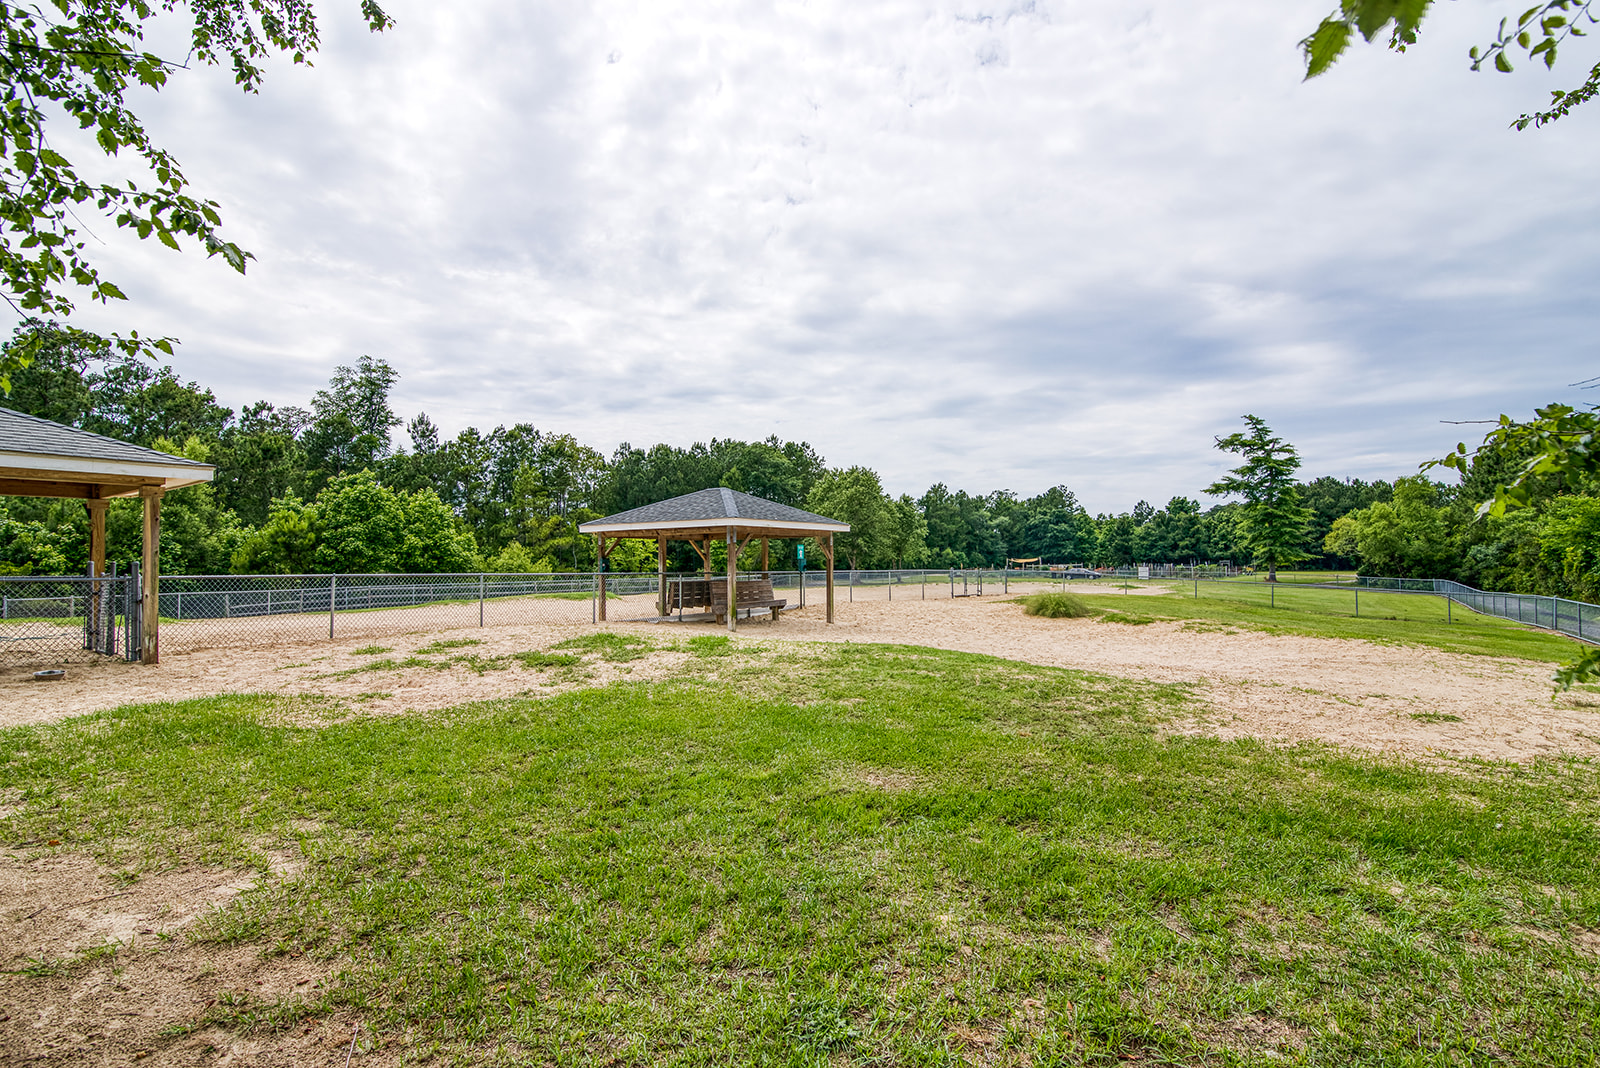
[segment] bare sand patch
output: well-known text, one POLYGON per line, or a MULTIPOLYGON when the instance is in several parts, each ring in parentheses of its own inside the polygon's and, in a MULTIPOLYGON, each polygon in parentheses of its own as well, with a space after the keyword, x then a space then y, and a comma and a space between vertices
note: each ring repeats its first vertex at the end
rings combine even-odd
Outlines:
MULTIPOLYGON (((0 855, 0 1063, 64 1066, 252 1064, 271 1068, 341 1062, 358 1022, 348 1012, 325 1015, 254 1035, 227 1030, 210 1020, 221 1005, 228 1012, 308 1003, 321 996, 333 966, 295 954, 267 954, 264 946, 195 944, 187 937, 190 926, 263 879, 292 873, 297 860, 284 854, 267 875, 199 867, 144 874, 130 882, 83 854, 51 852, 35 856, 0 855)), ((379 1047, 362 1064, 398 1064, 398 1052, 379 1047)))
MULTIPOLYGON (((949 649, 1140 679, 1191 685, 1198 700, 1197 714, 1168 728, 1175 732, 1293 742, 1312 739, 1397 755, 1470 757, 1522 761, 1563 754, 1600 756, 1600 704, 1580 694, 1552 702, 1547 663, 1449 653, 1426 647, 1220 629, 1193 629, 1175 621, 1130 626, 1093 619, 1030 618, 1004 596, 952 599, 840 602, 831 627, 815 603, 779 620, 741 623, 740 637, 763 641, 891 643, 949 649)), ((605 631, 646 635, 660 645, 696 635, 726 633, 715 625, 616 621, 648 609, 630 599, 612 605, 612 623, 471 627, 277 646, 248 646, 165 656, 158 669, 119 663, 74 665, 63 682, 35 684, 23 668, 0 672, 0 725, 43 722, 131 703, 184 699, 231 692, 300 694, 323 698, 328 717, 433 710, 473 700, 542 695, 629 678, 670 678, 688 654, 660 650, 623 664, 588 656, 581 670, 533 670, 512 659, 480 674, 462 662, 442 671, 428 666, 361 671, 384 657, 398 662, 441 639, 475 640, 452 653, 488 659, 549 647, 577 634, 605 631), (390 651, 382 654, 358 654, 375 641, 390 651)))

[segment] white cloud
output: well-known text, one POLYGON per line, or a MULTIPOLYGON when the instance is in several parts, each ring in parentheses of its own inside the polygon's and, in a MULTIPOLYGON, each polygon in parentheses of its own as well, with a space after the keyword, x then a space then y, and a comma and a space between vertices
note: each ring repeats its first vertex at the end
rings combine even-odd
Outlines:
POLYGON ((401 369, 400 408, 426 411, 448 431, 523 420, 600 446, 770 434, 809 440, 833 462, 870 464, 897 493, 932 483, 1033 493, 1064 480, 1095 510, 1199 492, 1226 460, 1209 443, 1252 410, 1301 447, 1309 472, 1393 477, 1460 436, 1437 421, 1528 409, 1592 372, 1595 316, 1582 288, 1561 282, 1593 270, 1595 115, 1583 113, 1538 134, 1508 132, 1506 122, 1579 72, 1471 75, 1463 53, 1494 27, 1500 9, 1482 0, 1442 6, 1410 55, 1360 48, 1324 79, 1302 84, 1295 45, 1328 5, 1171 2, 531 4, 502 0, 447 7, 400 0, 395 31, 372 40, 345 4, 322 4, 326 45, 315 70, 275 68, 259 98, 242 98, 221 71, 183 75, 145 111, 202 191, 222 201, 230 232, 260 257, 245 280, 216 264, 107 238, 105 259, 135 300, 117 316, 184 339, 177 366, 230 401, 303 402, 337 364, 370 352, 401 369))

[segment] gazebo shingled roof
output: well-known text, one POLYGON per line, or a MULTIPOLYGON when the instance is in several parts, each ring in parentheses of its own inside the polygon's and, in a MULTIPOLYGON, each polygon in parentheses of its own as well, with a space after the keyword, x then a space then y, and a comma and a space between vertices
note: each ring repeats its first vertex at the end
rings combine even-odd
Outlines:
MULTIPOLYGON (((582 533, 611 533, 618 530, 683 531, 699 529, 720 531, 731 524, 746 529, 777 528, 805 531, 804 537, 829 532, 849 532, 849 525, 820 515, 727 488, 710 488, 625 511, 580 525, 582 533)), ((641 537, 646 535, 613 535, 641 537)))
MULTIPOLYGON (((766 541, 771 538, 815 538, 821 544, 827 565, 826 621, 833 623, 833 535, 850 531, 848 523, 727 488, 709 488, 580 524, 579 531, 596 535, 601 559, 607 558, 607 542, 623 539, 656 539, 662 617, 666 615, 665 545, 668 540, 690 541, 710 572, 710 540, 722 539, 727 547, 727 621, 729 630, 737 629, 737 551, 752 538, 762 539, 762 571, 766 571, 766 541)), ((601 575, 600 620, 605 620, 604 571, 601 575)))
POLYGON ((158 550, 161 500, 165 491, 212 480, 213 466, 0 407, 0 495, 50 497, 83 499, 89 513, 89 555, 95 576, 105 574, 105 515, 110 497, 141 497, 144 510, 141 597, 143 621, 141 658, 147 663, 159 662, 158 550))

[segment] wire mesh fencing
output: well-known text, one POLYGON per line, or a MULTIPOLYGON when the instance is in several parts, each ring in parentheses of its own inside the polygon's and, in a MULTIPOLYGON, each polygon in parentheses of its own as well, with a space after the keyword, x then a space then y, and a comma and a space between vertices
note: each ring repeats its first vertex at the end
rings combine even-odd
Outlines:
POLYGON ((1563 633, 1587 642, 1600 642, 1600 606, 1553 596, 1483 591, 1448 579, 1415 579, 1357 576, 1355 582, 1363 588, 1423 591, 1445 596, 1478 612, 1563 633))
POLYGON ((80 662, 109 657, 138 655, 138 642, 134 624, 133 581, 128 577, 0 576, 0 662, 8 665, 65 662, 80 662))

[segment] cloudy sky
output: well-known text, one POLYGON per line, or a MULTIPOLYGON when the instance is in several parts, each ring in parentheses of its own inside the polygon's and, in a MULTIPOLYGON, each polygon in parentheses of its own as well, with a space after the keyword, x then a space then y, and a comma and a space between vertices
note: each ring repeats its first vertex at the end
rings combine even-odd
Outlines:
POLYGON ((1471 74, 1464 57, 1510 9, 1482 0, 1438 4, 1419 46, 1403 56, 1362 46, 1326 77, 1304 83, 1296 44, 1334 4, 1327 0, 670 3, 384 0, 399 25, 377 38, 364 32, 353 0, 322 0, 324 47, 313 70, 275 63, 259 97, 239 94, 224 71, 185 71, 139 108, 202 193, 222 202, 228 235, 258 256, 245 279, 194 253, 178 255, 98 226, 102 262, 132 299, 90 323, 180 337, 176 368, 234 407, 258 398, 303 405, 336 364, 382 356, 403 374, 394 401, 404 417, 424 410, 447 432, 525 421, 601 448, 726 437, 808 439, 832 464, 873 466, 891 492, 919 493, 931 483, 1032 494, 1064 481, 1093 512, 1199 493, 1227 462, 1210 444, 1254 411, 1300 448, 1307 475, 1397 477, 1475 429, 1441 424, 1597 397, 1567 384, 1596 375, 1597 104, 1544 131, 1516 133, 1507 122, 1579 80, 1596 56, 1576 49, 1551 73, 1471 74))

